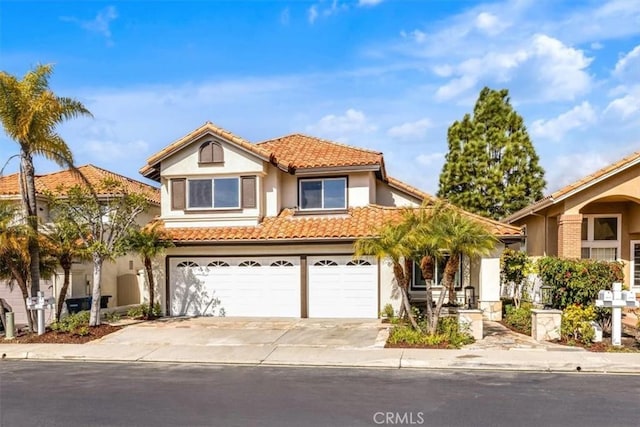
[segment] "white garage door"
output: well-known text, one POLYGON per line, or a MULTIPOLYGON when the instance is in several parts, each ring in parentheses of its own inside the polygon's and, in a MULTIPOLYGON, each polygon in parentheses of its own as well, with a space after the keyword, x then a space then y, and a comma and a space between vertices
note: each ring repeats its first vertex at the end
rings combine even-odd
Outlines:
POLYGON ((316 318, 378 318, 378 277, 376 259, 366 258, 355 260, 348 256, 316 256, 308 258, 308 316, 316 318))
POLYGON ((300 302, 300 265, 298 257, 252 257, 222 258, 187 257, 170 259, 170 315, 209 315, 242 316, 298 317, 301 313, 300 302))

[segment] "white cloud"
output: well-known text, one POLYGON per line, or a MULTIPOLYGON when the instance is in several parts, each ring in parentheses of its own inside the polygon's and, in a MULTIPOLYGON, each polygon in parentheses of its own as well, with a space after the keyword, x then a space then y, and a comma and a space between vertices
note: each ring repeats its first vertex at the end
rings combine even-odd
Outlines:
POLYGON ((607 156, 597 152, 589 152, 579 151, 581 152, 565 155, 558 155, 553 157, 553 164, 546 168, 547 172, 546 177, 550 185, 547 189, 548 194, 553 192, 582 178, 610 164, 617 159, 605 157, 607 156))
POLYGON ((640 74, 640 44, 632 50, 621 58, 618 61, 615 66, 614 73, 618 78, 624 78, 628 76, 635 79, 637 81, 640 74))
POLYGON ((559 141, 563 139, 566 133, 575 129, 583 129, 594 123, 597 119, 597 115, 589 102, 585 101, 584 102, 570 110, 552 119, 546 120, 538 120, 534 121, 531 127, 531 132, 534 137, 548 139, 554 141, 559 141))
POLYGON ((383 2, 383 0, 358 0, 358 6, 375 6, 383 2))
POLYGON ((620 96, 609 103, 603 113, 609 118, 619 118, 623 120, 626 120, 640 114, 640 83, 629 88, 619 87, 625 91, 620 96))
POLYGON ((425 42, 427 39, 427 35, 426 33, 416 29, 410 32, 402 31, 400 33, 401 37, 412 40, 416 43, 420 44, 425 42))
POLYGON ((503 22, 495 15, 491 13, 486 12, 482 12, 478 14, 475 20, 475 25, 478 30, 491 36, 494 36, 499 34, 509 27, 509 24, 503 22))
POLYGON ((316 20, 318 17, 318 9, 317 5, 312 5, 308 10, 308 19, 311 24, 313 24, 316 20))
POLYGON ((433 126, 432 122, 427 118, 426 118, 413 122, 407 122, 397 126, 392 127, 387 131, 387 135, 391 137, 402 139, 417 139, 424 138, 427 129, 433 126))
POLYGON ((435 152, 437 153, 423 154, 418 155, 417 159, 418 163, 424 166, 440 165, 444 163, 446 153, 435 152))
POLYGON ((367 133, 377 131, 377 126, 371 123, 363 112, 350 108, 342 115, 338 115, 330 114, 323 117, 315 124, 307 126, 307 131, 326 137, 334 138, 343 142, 348 142, 350 134, 361 133, 367 133))
POLYGON ((96 17, 91 20, 82 20, 75 17, 61 17, 60 19, 64 21, 76 23, 82 28, 88 31, 100 34, 110 41, 112 35, 110 27, 112 21, 114 21, 118 16, 117 9, 113 6, 108 6, 97 13, 96 17))
POLYGON ((443 74, 450 73, 452 79, 436 90, 436 99, 441 100, 448 100, 463 94, 480 83, 488 84, 510 82, 518 78, 524 80, 522 85, 535 83, 533 90, 540 100, 570 100, 591 90, 591 77, 586 70, 593 59, 585 56, 583 51, 566 46, 558 40, 548 36, 539 34, 532 37, 520 46, 503 51, 493 50, 479 56, 472 56, 454 65, 441 68, 443 74))

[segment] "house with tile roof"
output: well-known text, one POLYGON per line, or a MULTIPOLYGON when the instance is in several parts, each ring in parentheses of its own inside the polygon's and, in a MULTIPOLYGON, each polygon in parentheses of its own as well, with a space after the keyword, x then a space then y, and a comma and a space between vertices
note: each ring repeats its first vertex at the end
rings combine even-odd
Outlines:
POLYGON ((568 258, 583 258, 603 260, 616 260, 624 262, 625 284, 636 291, 640 291, 640 152, 636 152, 581 179, 559 190, 504 219, 506 223, 526 228, 526 250, 532 256, 556 256, 568 258))
MULTIPOLYGON (((161 214, 157 221, 176 245, 166 251, 164 287, 160 292, 166 314, 173 316, 196 315, 255 316, 317 318, 376 318, 387 303, 399 308, 400 296, 395 287, 390 263, 372 258, 354 258, 354 242, 360 238, 374 236, 382 224, 401 220, 404 209, 418 206, 434 197, 387 175, 382 153, 299 134, 290 135, 254 144, 208 122, 151 156, 140 171, 143 176, 158 181, 161 187, 161 214)), ((505 243, 521 240, 521 230, 517 227, 473 216, 503 240, 495 253, 485 259, 465 260, 459 274, 459 297, 464 298, 462 288, 471 285, 487 317, 499 318, 499 254, 505 243)), ((418 300, 425 291, 425 282, 417 267, 410 294, 418 300)), ((438 284, 442 274, 442 265, 434 267, 433 278, 438 284)))
MULTIPOLYGON (((137 217, 137 223, 142 226, 160 214, 160 191, 155 187, 89 164, 76 168, 80 174, 66 170, 36 176, 35 181, 39 220, 44 224, 50 221, 49 209, 47 201, 49 194, 58 197, 65 197, 69 189, 78 185, 82 186, 88 183, 95 188, 101 188, 100 184, 106 180, 118 182, 127 192, 143 194, 149 205, 147 211, 137 217), (80 175, 84 176, 84 181, 80 175)), ((137 254, 129 254, 119 258, 112 262, 105 262, 103 267, 102 294, 110 296, 107 307, 113 307, 141 303, 146 293, 142 287, 145 280, 138 280, 139 273, 144 268, 137 254)), ((71 273, 71 282, 66 298, 84 297, 91 294, 92 284, 92 263, 79 261, 74 261, 71 273)), ((0 298, 4 298, 12 307, 15 313, 16 324, 25 324, 27 320, 21 293, 17 286, 12 290, 4 283, 0 283, 0 298)), ((19 175, 15 174, 0 176, 0 199, 20 203, 19 175)), ((47 296, 57 296, 64 279, 61 271, 49 280, 42 280, 40 288, 47 296)), ((98 191, 98 198, 106 198, 113 195, 98 191)), ((50 321, 54 320, 52 315, 50 321)))

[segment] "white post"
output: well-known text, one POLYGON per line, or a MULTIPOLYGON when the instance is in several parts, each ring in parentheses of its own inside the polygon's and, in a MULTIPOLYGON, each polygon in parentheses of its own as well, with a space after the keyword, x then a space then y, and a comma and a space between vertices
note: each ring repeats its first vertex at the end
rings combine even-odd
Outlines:
POLYGON ((638 302, 636 299, 635 292, 631 291, 622 291, 622 284, 617 282, 612 285, 612 291, 604 290, 600 291, 596 302, 596 306, 601 307, 612 307, 612 345, 617 346, 622 346, 621 335, 622 330, 621 325, 622 307, 638 307, 638 302))

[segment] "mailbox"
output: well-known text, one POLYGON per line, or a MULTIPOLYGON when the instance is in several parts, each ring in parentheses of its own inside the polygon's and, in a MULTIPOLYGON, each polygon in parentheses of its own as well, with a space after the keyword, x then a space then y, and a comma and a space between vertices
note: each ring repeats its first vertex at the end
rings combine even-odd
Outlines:
POLYGON ((622 299, 625 301, 635 301, 636 299, 636 295, 634 291, 622 291, 622 299))
POLYGON ((598 299, 599 299, 603 301, 613 301, 613 292, 608 290, 601 290, 600 292, 599 290, 598 299))

